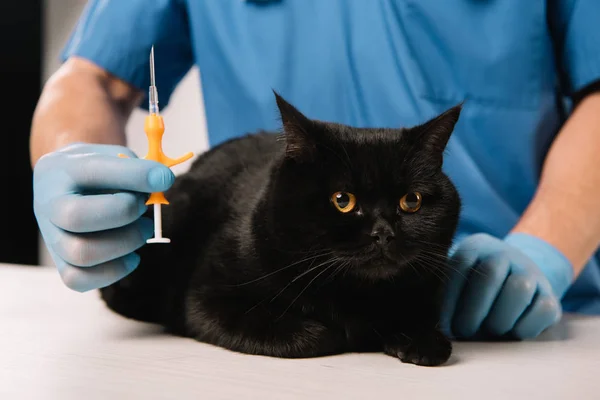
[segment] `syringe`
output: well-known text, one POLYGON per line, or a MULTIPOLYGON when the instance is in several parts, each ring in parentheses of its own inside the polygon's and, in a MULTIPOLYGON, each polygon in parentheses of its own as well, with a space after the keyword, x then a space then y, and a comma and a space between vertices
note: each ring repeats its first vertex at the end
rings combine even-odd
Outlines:
MULTIPOLYGON (((190 152, 177 159, 172 159, 166 156, 162 149, 162 138, 165 130, 163 118, 159 115, 158 98, 158 93, 156 85, 154 58, 154 46, 152 46, 150 54, 150 76, 149 99, 149 114, 145 120, 144 129, 146 133, 148 141, 148 152, 144 159, 158 162, 170 168, 187 160, 193 157, 193 153, 190 152)), ((170 239, 162 236, 162 213, 161 206, 170 204, 169 203, 162 192, 151 193, 146 205, 153 205, 154 211, 154 237, 147 240, 147 243, 170 243, 170 239)))

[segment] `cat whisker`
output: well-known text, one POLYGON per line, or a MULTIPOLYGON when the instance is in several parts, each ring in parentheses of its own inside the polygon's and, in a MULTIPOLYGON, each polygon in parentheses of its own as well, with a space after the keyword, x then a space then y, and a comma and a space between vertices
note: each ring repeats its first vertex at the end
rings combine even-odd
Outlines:
POLYGON ((257 282, 269 277, 275 274, 283 271, 297 265, 320 257, 324 257, 333 254, 333 251, 329 251, 329 252, 308 257, 271 272, 264 275, 258 278, 245 282, 237 284, 231 285, 225 285, 231 287, 238 287, 243 286, 257 282))
POLYGON ((439 257, 433 256, 429 254, 425 253, 421 253, 417 255, 416 254, 415 259, 419 259, 423 261, 428 261, 429 263, 441 266, 445 266, 447 264, 447 260, 439 257))
POLYGON ((426 271, 430 273, 442 282, 448 282, 451 278, 441 270, 426 264, 422 264, 422 265, 426 271))
POLYGON ((419 254, 414 258, 423 262, 429 267, 433 267, 440 270, 448 267, 452 268, 447 261, 447 259, 423 252, 419 254))
POLYGON ((325 272, 331 268, 336 263, 331 264, 325 268, 309 281, 309 282, 301 292, 297 295, 283 312, 277 319, 279 319, 285 315, 285 314, 291 307, 295 302, 308 288, 315 280, 325 272))
POLYGON ((444 269, 439 266, 435 265, 432 269, 440 274, 445 278, 446 282, 450 281, 451 277, 450 276, 444 269))
POLYGON ((320 267, 329 263, 336 262, 337 262, 340 260, 336 258, 335 259, 331 259, 324 262, 316 266, 311 268, 297 276, 291 281, 294 282, 312 271, 320 267))
POLYGON ((337 275, 340 271, 347 269, 347 268, 350 264, 350 261, 348 260, 346 261, 338 267, 336 269, 332 275, 331 279, 337 275))
POLYGON ((272 302, 281 294, 293 283, 304 276, 316 269, 331 262, 335 262, 336 260, 331 259, 329 260, 324 262, 312 268, 312 264, 314 264, 314 259, 313 261, 307 270, 297 276, 293 279, 270 300, 270 302, 272 302))
POLYGON ((448 254, 447 249, 445 246, 441 246, 437 247, 434 245, 430 243, 424 242, 419 242, 419 243, 424 250, 425 248, 424 252, 437 256, 444 259, 448 258, 448 254))
MULTIPOLYGON (((432 264, 436 266, 438 270, 442 270, 447 268, 457 273, 464 278, 468 280, 468 277, 446 257, 442 257, 438 254, 433 253, 429 252, 421 252, 415 258, 432 264), (440 264, 440 261, 444 261, 444 263, 440 264)), ((468 274, 478 274, 482 276, 485 274, 476 268, 471 268, 468 274)))
MULTIPOLYGON (((326 252, 330 250, 319 248, 321 245, 321 243, 315 243, 312 247, 307 250, 300 250, 280 249, 276 249, 276 250, 286 254, 292 254, 297 255, 295 254, 306 255, 310 255, 322 252, 326 252)), ((319 238, 325 235, 323 234, 319 235, 317 235, 313 238, 319 238)))
MULTIPOLYGON (((269 302, 272 302, 280 295, 294 282, 298 279, 315 269, 322 265, 326 264, 326 263, 332 261, 330 260, 317 266, 313 268, 311 268, 314 263, 316 259, 314 257, 309 266, 309 269, 288 282, 288 284, 284 286, 284 288, 279 291, 275 296, 273 296, 269 302)), ((264 298, 252 307, 245 312, 246 315, 248 313, 266 301, 269 296, 267 296, 264 298)))
POLYGON ((350 261, 348 260, 345 261, 341 263, 343 264, 338 265, 334 271, 325 279, 321 286, 330 281, 342 270, 350 264, 350 261))
POLYGON ((266 296, 265 298, 258 302, 253 306, 247 310, 246 309, 245 314, 247 314, 249 313, 263 303, 264 303, 267 298, 266 296))
MULTIPOLYGON (((450 262, 445 266, 448 268, 462 276, 463 278, 468 279, 468 276, 464 273, 456 266, 451 262, 450 262)), ((481 271, 477 268, 470 268, 468 272, 468 275, 476 274, 482 276, 482 277, 486 275, 486 274, 481 271)))
POLYGON ((400 254, 405 261, 411 268, 414 272, 420 276, 421 276, 418 270, 404 255, 400 254))
POLYGON ((371 325, 371 327, 373 331, 379 338, 383 339, 383 337, 380 333, 375 327, 371 325))
MULTIPOLYGON (((439 253, 427 252, 421 252, 416 255, 414 259, 418 263, 419 267, 434 275, 443 282, 446 282, 450 280, 450 276, 443 270, 447 265, 447 257, 443 256, 439 253)), ((415 270, 414 266, 409 262, 407 263, 415 270)))
POLYGON ((426 251, 423 251, 422 254, 426 254, 432 257, 434 257, 444 262, 445 262, 449 259, 448 258, 447 254, 443 253, 437 253, 430 250, 426 251))
POLYGON ((426 246, 429 248, 440 249, 444 251, 446 253, 449 248, 449 246, 445 244, 435 243, 433 242, 416 239, 411 239, 412 242, 422 244, 426 246))
POLYGON ((411 238, 411 241, 428 245, 428 246, 442 248, 446 248, 449 247, 445 244, 433 242, 430 241, 417 238, 411 238))

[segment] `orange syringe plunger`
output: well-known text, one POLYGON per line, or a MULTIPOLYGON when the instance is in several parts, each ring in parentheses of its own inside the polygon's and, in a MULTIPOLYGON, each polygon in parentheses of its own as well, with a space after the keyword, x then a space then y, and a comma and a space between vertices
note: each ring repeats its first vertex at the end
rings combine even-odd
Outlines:
MULTIPOLYGON (((150 72, 151 84, 149 90, 149 109, 150 115, 146 116, 144 127, 148 142, 148 152, 144 159, 158 162, 170 168, 181 163, 193 157, 193 153, 190 152, 179 158, 175 159, 171 159, 164 154, 162 147, 162 140, 165 130, 163 118, 159 114, 157 89, 155 84, 154 63, 154 47, 152 47, 150 58, 150 72)), ((171 240, 162 236, 162 220, 161 205, 168 205, 169 203, 162 192, 151 193, 151 194, 145 205, 153 205, 154 209, 154 230, 155 236, 147 241, 147 243, 169 243, 171 240)))
MULTIPOLYGON (((158 162, 170 168, 183 162, 191 158, 194 154, 190 152, 179 158, 175 159, 171 159, 165 155, 162 149, 162 139, 164 132, 164 123, 162 117, 157 114, 152 114, 146 117, 145 124, 145 130, 148 141, 148 152, 144 159, 158 162)), ((162 192, 156 192, 151 194, 145 205, 154 205, 154 223, 155 237, 147 240, 148 243, 169 243, 170 239, 162 237, 162 223, 161 204, 169 205, 169 203, 162 192)))

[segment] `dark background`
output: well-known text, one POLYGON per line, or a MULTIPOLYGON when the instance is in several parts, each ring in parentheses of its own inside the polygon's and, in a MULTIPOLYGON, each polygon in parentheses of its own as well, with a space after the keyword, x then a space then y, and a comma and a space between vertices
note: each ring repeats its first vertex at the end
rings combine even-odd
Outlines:
POLYGON ((33 214, 32 173, 29 155, 29 140, 31 121, 42 83, 42 20, 42 0, 1 0, 0 5, 0 87, 2 123, 0 147, 0 213, 0 263, 12 263, 37 265, 39 261, 37 225, 33 214))

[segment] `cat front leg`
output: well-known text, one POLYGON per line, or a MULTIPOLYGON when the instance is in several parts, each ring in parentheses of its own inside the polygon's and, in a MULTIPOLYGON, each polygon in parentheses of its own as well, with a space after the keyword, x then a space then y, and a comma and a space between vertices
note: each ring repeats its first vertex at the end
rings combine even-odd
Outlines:
POLYGON ((447 362, 451 355, 452 351, 452 343, 438 330, 434 328, 425 330, 404 330, 387 336, 384 343, 384 352, 389 355, 398 358, 405 363, 410 363, 422 366, 438 366, 447 362))
POLYGON ((253 308, 239 306, 253 303, 238 297, 234 299, 220 298, 196 300, 190 303, 187 315, 187 325, 190 336, 202 342, 213 344, 230 350, 248 354, 287 358, 307 358, 338 354, 344 352, 346 348, 345 335, 340 331, 327 326, 323 323, 289 311, 281 314, 261 305, 253 308))
POLYGON ((415 286, 414 291, 408 294, 413 301, 409 302, 406 298, 395 304, 410 304, 410 306, 403 309, 388 310, 388 315, 394 315, 382 325, 384 353, 398 358, 405 363, 410 363, 422 366, 437 366, 446 363, 450 358, 452 351, 452 343, 439 329, 441 289, 434 282, 420 287, 415 286))

